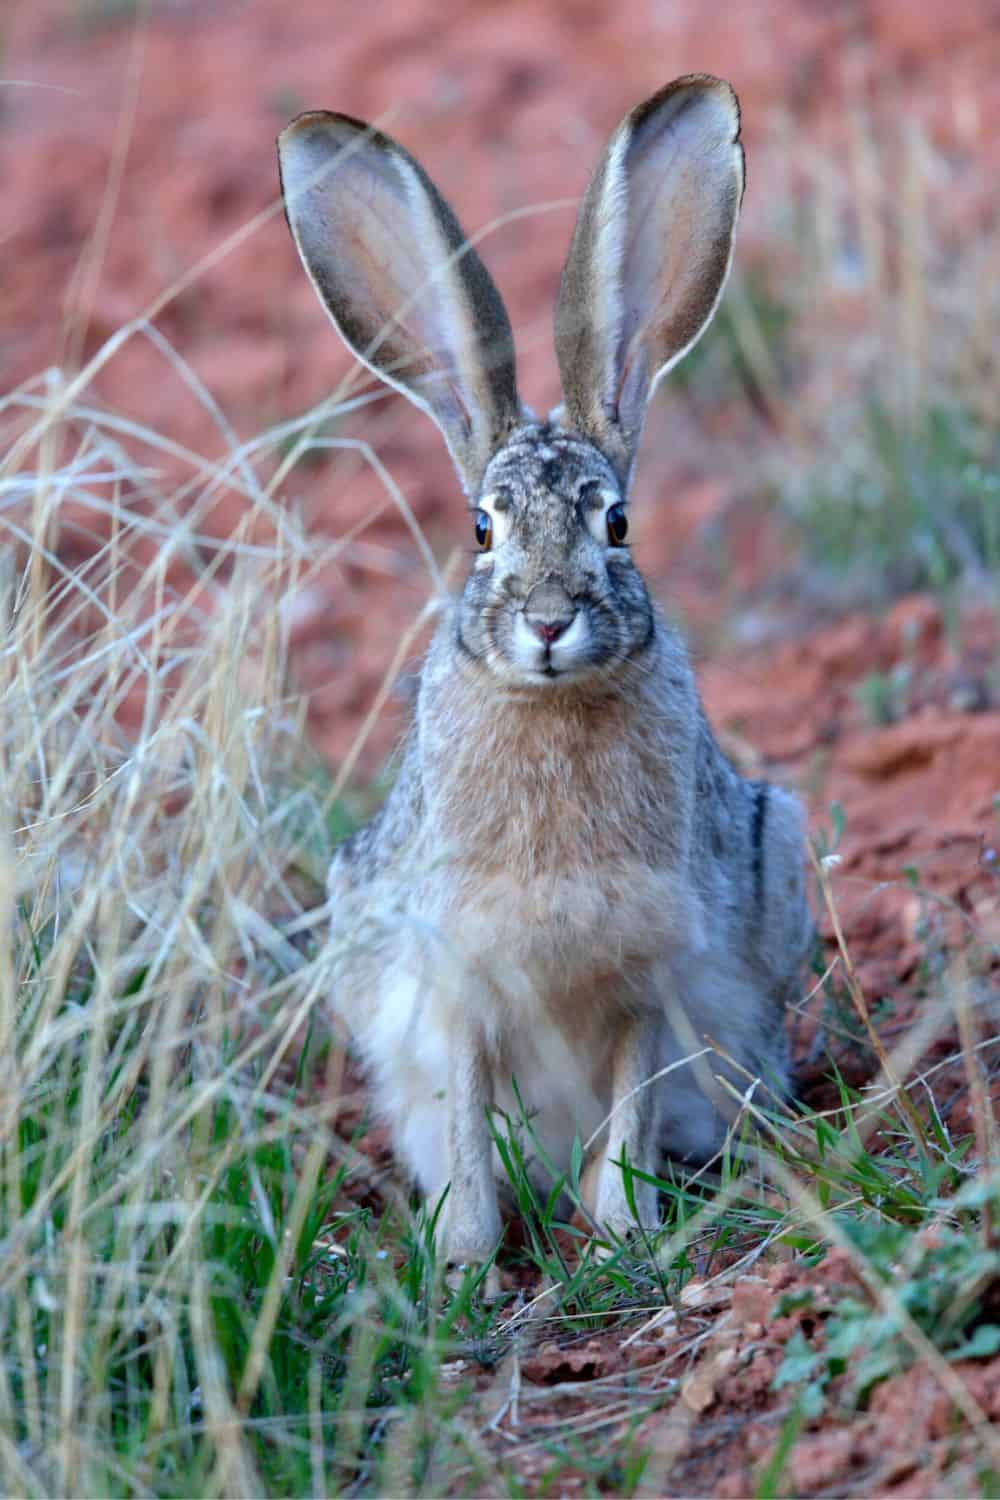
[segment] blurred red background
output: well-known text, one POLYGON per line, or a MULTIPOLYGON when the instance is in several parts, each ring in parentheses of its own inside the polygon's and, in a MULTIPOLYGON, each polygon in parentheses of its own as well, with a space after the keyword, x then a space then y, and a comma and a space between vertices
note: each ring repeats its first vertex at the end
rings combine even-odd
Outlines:
MULTIPOLYGON (((382 122, 425 163, 471 232, 529 206, 578 197, 605 135, 630 106, 674 75, 702 69, 729 77, 742 99, 750 178, 739 256, 755 254, 773 195, 789 189, 771 170, 768 143, 805 138, 835 160, 853 108, 862 107, 877 124, 903 114, 921 123, 946 155, 995 155, 1000 134, 1000 7, 995 0, 769 0, 720 7, 676 0, 467 3, 413 0, 364 7, 318 0, 137 4, 122 0, 11 0, 0 23, 6 83, 0 96, 0 179, 5 207, 0 301, 5 389, 55 364, 86 359, 125 321, 277 200, 274 134, 304 107, 331 107, 382 122), (103 255, 81 272, 83 252, 105 230, 103 255)), ((278 212, 198 275, 157 317, 157 326, 190 364, 243 438, 322 399, 351 364, 317 305, 278 212)), ((402 523, 391 507, 366 533, 374 550, 330 571, 297 628, 296 663, 317 740, 334 760, 343 754, 380 681, 402 626, 426 595, 426 578, 402 523)), ((481 247, 512 311, 524 398, 543 409, 557 399, 549 314, 573 217, 566 206, 499 224, 481 247)), ((684 594, 686 538, 722 503, 710 462, 679 467, 672 447, 669 392, 647 437, 641 490, 670 503, 637 511, 640 562, 695 615, 698 603, 684 594)), ((374 443, 441 556, 466 540, 461 498, 436 433, 398 398, 371 408, 346 429, 374 443)), ((107 404, 210 456, 222 453, 225 442, 207 413, 148 341, 132 337, 98 375, 94 389, 107 404)), ((383 499, 382 487, 355 455, 294 469, 281 498, 301 504, 314 534, 339 534, 383 499)), ((204 524, 225 534, 241 504, 232 495, 217 500, 204 524)), ((370 747, 374 765, 391 742, 397 723, 391 713, 370 747)), ((94 519, 79 514, 63 538, 71 549, 94 519)))

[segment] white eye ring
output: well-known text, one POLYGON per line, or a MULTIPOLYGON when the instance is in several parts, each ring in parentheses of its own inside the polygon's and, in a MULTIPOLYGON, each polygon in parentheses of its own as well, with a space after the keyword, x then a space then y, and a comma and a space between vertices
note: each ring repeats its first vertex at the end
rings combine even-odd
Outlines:
POLYGON ((601 487, 597 492, 602 503, 600 507, 585 507, 585 515, 587 527, 594 539, 606 547, 608 546, 607 513, 613 506, 623 504, 623 498, 619 492, 608 487, 601 487))
POLYGON ((506 541, 509 536, 511 527, 509 507, 506 503, 502 509, 497 506, 498 496, 494 493, 487 493, 477 500, 475 509, 483 511, 489 518, 492 532, 490 551, 494 551, 506 541))

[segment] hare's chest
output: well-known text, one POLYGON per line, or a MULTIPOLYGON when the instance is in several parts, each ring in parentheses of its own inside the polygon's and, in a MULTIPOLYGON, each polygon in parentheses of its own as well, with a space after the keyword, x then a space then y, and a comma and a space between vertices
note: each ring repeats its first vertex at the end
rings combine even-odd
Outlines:
POLYGON ((516 710, 481 717, 475 741, 428 746, 425 792, 433 845, 445 855, 437 866, 447 887, 446 906, 459 917, 463 937, 492 969, 532 975, 532 986, 589 985, 656 959, 679 933, 687 935, 698 927, 686 874, 683 798, 677 784, 678 767, 664 747, 634 731, 621 705, 611 704, 602 713, 534 714, 516 710))
POLYGON ((435 841, 466 867, 502 868, 514 878, 580 876, 598 866, 638 863, 656 867, 682 849, 685 799, 678 784, 678 763, 667 744, 642 729, 633 708, 615 699, 593 704, 497 699, 453 719, 464 719, 461 732, 445 733, 429 726, 423 744, 426 806, 435 841))

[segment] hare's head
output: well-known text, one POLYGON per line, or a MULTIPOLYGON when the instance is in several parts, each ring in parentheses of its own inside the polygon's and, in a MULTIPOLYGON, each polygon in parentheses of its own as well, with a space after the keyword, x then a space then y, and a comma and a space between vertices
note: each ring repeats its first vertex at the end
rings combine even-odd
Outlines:
POLYGON ((627 548, 629 483, 648 401, 659 378, 695 343, 714 313, 728 273, 744 181, 737 100, 725 82, 701 74, 676 80, 630 113, 612 136, 583 199, 557 299, 554 334, 565 402, 548 422, 539 425, 518 398, 511 327, 498 291, 445 201, 417 163, 397 143, 362 122, 320 111, 299 116, 278 139, 287 218, 307 272, 340 335, 359 359, 433 417, 443 434, 469 500, 476 554, 457 618, 457 640, 465 655, 508 682, 547 684, 608 674, 646 649, 655 634, 649 599, 627 548))

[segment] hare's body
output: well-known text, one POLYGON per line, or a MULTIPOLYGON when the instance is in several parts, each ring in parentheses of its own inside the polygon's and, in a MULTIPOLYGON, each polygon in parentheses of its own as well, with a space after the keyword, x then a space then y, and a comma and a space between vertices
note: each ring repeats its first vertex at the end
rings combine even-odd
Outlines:
MULTIPOLYGON (((497 1105, 516 1117, 512 1075, 550 1159, 565 1164, 575 1132, 589 1139, 611 1112, 611 1062, 621 1025, 647 1008, 665 1016, 679 1007, 698 1042, 674 1044, 666 1027, 653 1072, 710 1040, 774 1089, 785 1083, 783 1008, 798 975, 802 937, 800 910, 787 931, 788 896, 801 880, 801 822, 797 804, 778 789, 743 781, 721 756, 700 713, 681 643, 660 624, 648 673, 636 674, 626 696, 552 691, 541 705, 531 694, 499 693, 473 662, 454 669, 454 618, 444 619, 424 670, 416 722, 396 785, 382 813, 345 846, 330 872, 336 938, 353 931, 359 902, 387 919, 338 986, 339 1004, 370 1060, 390 1117, 409 1122, 400 1137, 410 1168, 428 1192, 442 1188, 449 1178, 445 1140, 448 1041, 474 1011, 487 1042, 497 1105), (698 781, 713 788, 701 826, 686 818, 698 781), (745 882, 729 879, 720 849, 749 874, 755 900, 744 906, 745 882)), ((722 1122, 687 1068, 665 1089, 662 1145, 678 1156, 706 1157, 718 1145, 722 1122)))
MULTIPOLYGON (((747 1070, 739 1086, 758 1076, 774 1091, 785 1084, 784 1004, 798 981, 804 933, 802 907, 788 898, 801 887, 802 822, 797 804, 779 789, 742 780, 720 753, 701 714, 683 645, 662 621, 624 691, 598 693, 552 688, 541 702, 533 693, 501 692, 474 661, 455 662, 455 613, 443 619, 422 675, 417 717, 397 781, 381 814, 350 841, 333 865, 329 886, 337 939, 354 931, 359 908, 383 915, 339 978, 338 1001, 371 1066, 383 1108, 398 1125, 398 1145, 425 1192, 440 1193, 450 1179, 447 1132, 449 1042, 472 1019, 483 1032, 496 1107, 517 1119, 512 1078, 545 1156, 564 1168, 575 1137, 597 1137, 613 1108, 613 1058, 623 1031, 645 1012, 662 1021, 646 1076, 712 1042, 747 1070), (722 851, 742 872, 735 881, 719 857, 722 851)), ((701 1161, 720 1143, 724 1121, 688 1065, 661 1083, 656 1148, 701 1161)))
MULTIPOLYGON (((604 1228, 623 1233, 631 1219, 620 1161, 655 1173, 660 1151, 701 1160, 718 1148, 739 1095, 757 1080, 775 1094, 787 1081, 783 1007, 797 984, 809 927, 803 892, 801 811, 785 792, 741 778, 720 753, 705 722, 682 641, 656 613, 625 545, 628 484, 648 395, 662 371, 692 344, 713 312, 725 280, 743 181, 735 98, 717 79, 680 79, 631 114, 615 134, 584 199, 557 306, 556 339, 566 406, 539 425, 517 398, 510 328, 497 291, 430 181, 397 144, 340 115, 303 115, 281 138, 288 217, 307 268, 343 337, 370 365, 427 410, 442 428, 474 509, 479 551, 460 597, 442 618, 422 673, 417 712, 396 783, 381 814, 342 847, 330 873, 337 1002, 366 1056, 400 1153, 432 1200, 449 1187, 444 1235, 451 1259, 485 1259, 500 1232, 489 1109, 529 1118, 534 1172, 566 1171, 576 1137, 592 1147, 583 1196, 604 1228)), ((635 1178, 635 1204, 644 1223, 655 1218, 655 1193, 635 1178)))

